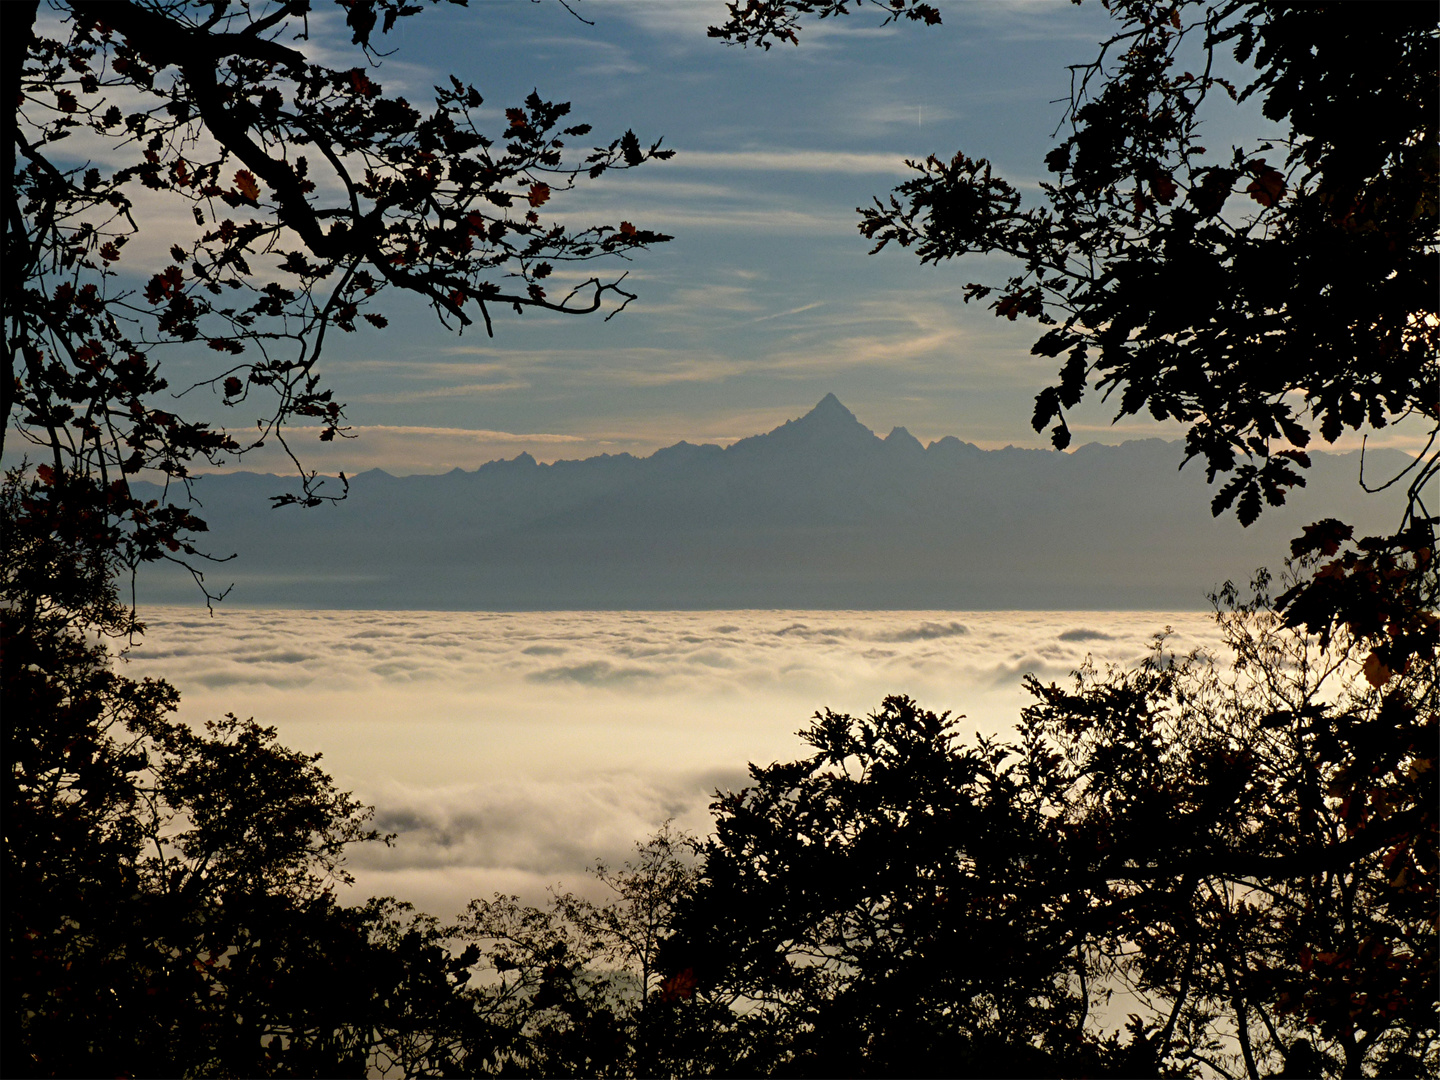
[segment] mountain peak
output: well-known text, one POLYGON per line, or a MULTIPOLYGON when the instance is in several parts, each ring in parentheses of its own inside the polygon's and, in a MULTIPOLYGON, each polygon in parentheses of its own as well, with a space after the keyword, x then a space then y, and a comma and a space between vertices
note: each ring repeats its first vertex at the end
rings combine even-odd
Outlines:
POLYGON ((810 412, 796 422, 803 422, 815 419, 823 419, 833 421, 849 421, 855 423, 860 423, 852 412, 842 404, 833 392, 825 395, 810 412))
POLYGON ((910 452, 917 451, 923 452, 924 448, 923 444, 917 439, 903 426, 896 426, 883 441, 887 447, 910 452))
POLYGON ((764 435, 753 436, 733 444, 730 449, 741 454, 757 451, 763 447, 827 453, 861 450, 880 445, 879 438, 847 409, 834 394, 830 392, 806 415, 788 421, 764 435))
POLYGON ((808 441, 816 439, 829 443, 839 440, 846 443, 857 442, 867 445, 879 441, 874 433, 860 421, 833 393, 829 393, 810 411, 797 419, 789 421, 771 433, 772 436, 788 432, 793 437, 802 438, 808 441))

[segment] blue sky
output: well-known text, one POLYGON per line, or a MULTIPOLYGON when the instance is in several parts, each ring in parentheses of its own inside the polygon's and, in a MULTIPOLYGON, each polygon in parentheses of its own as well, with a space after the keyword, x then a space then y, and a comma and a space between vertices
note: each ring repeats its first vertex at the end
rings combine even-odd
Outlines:
MULTIPOLYGON (((573 119, 594 124, 597 144, 634 127, 644 143, 662 136, 677 156, 555 198, 557 217, 572 222, 628 220, 675 235, 675 241, 639 255, 627 269, 639 300, 610 322, 530 314, 498 320, 495 337, 447 332, 418 306, 396 308, 391 330, 332 341, 327 368, 361 438, 328 450, 313 443, 306 460, 328 470, 439 471, 528 450, 541 460, 622 451, 644 453, 679 440, 724 442, 776 426, 833 391, 873 429, 904 425, 924 441, 952 433, 984 446, 1043 444, 1027 425, 1034 393, 1053 372, 1027 354, 1033 331, 959 302, 960 289, 984 267, 921 267, 907 251, 868 256, 854 209, 904 179, 903 158, 963 151, 992 158, 1002 173, 1032 195, 1070 86, 1066 65, 1090 58, 1111 25, 1101 6, 1063 3, 947 3, 942 27, 880 26, 879 12, 866 11, 807 27, 800 48, 740 49, 706 37, 705 27, 723 18, 723 6, 704 0, 583 0, 574 7, 595 24, 588 27, 555 2, 481 0, 464 9, 445 6, 402 21, 378 76, 386 91, 420 98, 449 71, 478 86, 495 118, 530 92, 573 103, 573 119)), ((1111 428, 1109 412, 1094 409, 1081 417, 1081 437, 1114 441, 1158 431, 1148 423, 1111 428)), ((319 22, 317 44, 342 28, 319 22)))
MULTIPOLYGON (((627 262, 562 268, 558 282, 625 271, 638 299, 615 318, 502 314, 490 339, 478 327, 458 336, 413 297, 387 296, 390 330, 330 336, 322 368, 359 437, 326 445, 308 437, 295 440, 306 466, 325 471, 442 472, 528 451, 542 461, 624 452, 642 455, 681 440, 724 443, 776 427, 833 392, 871 429, 904 426, 924 442, 952 434, 987 448, 1047 445, 1029 426, 1035 392, 1054 377, 1054 361, 1029 356, 1035 326, 996 319, 986 307, 960 302, 965 282, 1003 280, 1007 267, 995 259, 922 267, 910 252, 893 248, 871 256, 855 210, 910 176, 904 159, 962 152, 987 159, 1028 198, 1035 198, 1070 95, 1070 65, 1088 62, 1117 27, 1099 2, 942 0, 943 26, 883 25, 883 12, 861 5, 848 17, 807 23, 799 48, 743 49, 706 37, 706 27, 725 19, 722 0, 570 0, 581 21, 558 0, 473 0, 467 8, 443 4, 398 22, 376 77, 387 92, 425 103, 450 73, 478 87, 486 100, 478 118, 499 136, 505 112, 531 93, 574 104, 571 119, 595 127, 587 145, 607 143, 632 127, 646 144, 661 137, 676 156, 555 194, 545 210, 571 227, 628 221, 676 238, 627 262)), ((178 230, 193 231, 187 206, 162 204, 139 192, 136 213, 147 220, 125 260, 130 274, 159 269, 178 230)), ((1113 410, 1092 397, 1069 417, 1078 444, 1181 434, 1180 428, 1135 417, 1113 424, 1113 410)), ((336 8, 323 3, 310 18, 307 51, 336 68, 363 63, 336 8)), ((1274 134, 1252 106, 1225 106, 1207 120, 1212 152, 1274 134)), ((173 387, 212 377, 213 355, 166 355, 173 387)), ((198 395, 187 402, 191 414, 249 430, 256 416, 212 407, 198 395)), ((115 148, 82 134, 67 144, 71 153, 112 166, 115 148)), ((239 468, 286 472, 290 463, 273 445, 240 461, 239 468)), ((1415 437, 1392 427, 1370 443, 1415 449, 1415 437)))
MULTIPOLYGON (((1070 66, 1091 61, 1117 28, 1099 2, 942 0, 943 26, 883 25, 883 12, 858 0, 850 16, 806 23, 799 47, 738 48, 707 37, 706 26, 725 20, 723 0, 569 0, 579 19, 559 0, 474 0, 466 7, 441 4, 398 22, 374 78, 388 92, 424 104, 452 72, 486 97, 477 119, 498 137, 506 126, 504 112, 532 92, 574 105, 570 121, 595 128, 580 152, 634 129, 645 145, 660 137, 676 156, 555 193, 544 211, 572 228, 629 221, 675 238, 626 262, 562 267, 553 284, 626 271, 637 300, 615 318, 501 314, 491 339, 479 327, 457 335, 413 297, 386 296, 390 330, 330 336, 321 366, 359 437, 325 445, 304 436, 294 441, 306 466, 325 471, 442 472, 528 451, 542 461, 624 452, 643 455, 682 439, 723 444, 776 427, 833 392, 867 425, 882 433, 901 425, 925 442, 952 434, 987 448, 1047 445, 1028 425, 1035 393, 1054 377, 1054 361, 1029 356, 1036 328, 960 302, 965 282, 1003 280, 1009 267, 994 259, 922 268, 911 252, 893 248, 871 256, 855 210, 910 176, 904 159, 956 153, 986 158, 1028 198, 1035 199, 1070 96, 1070 66)), ((121 273, 144 275, 168 262, 171 241, 194 230, 186 205, 136 191, 139 230, 121 273)), ((1078 443, 1182 434, 1142 418, 1112 424, 1114 410, 1092 398, 1068 417, 1078 443)), ((307 53, 341 70, 364 61, 335 7, 320 3, 308 21, 307 53)), ((1226 106, 1207 120, 1213 152, 1271 134, 1254 107, 1226 106)), ((167 353, 170 385, 180 387, 215 375, 211 353, 167 353)), ((66 144, 76 166, 121 164, 116 147, 83 132, 66 144)), ((257 416, 201 400, 203 390, 187 401, 187 413, 249 431, 257 416)), ((273 444, 236 467, 285 473, 291 465, 273 444)), ((1391 428, 1376 443, 1410 447, 1414 439, 1391 428)), ((60 34, 63 13, 44 11, 41 21, 60 34)))

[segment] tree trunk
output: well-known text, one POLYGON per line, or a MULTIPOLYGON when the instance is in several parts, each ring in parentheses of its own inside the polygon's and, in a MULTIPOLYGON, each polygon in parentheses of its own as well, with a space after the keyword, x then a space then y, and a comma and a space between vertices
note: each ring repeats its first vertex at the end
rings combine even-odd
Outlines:
MULTIPOLYGON (((11 249, 13 243, 23 242, 23 223, 15 193, 15 172, 17 161, 18 110, 20 106, 23 65, 33 38, 33 29, 38 10, 38 0, 18 0, 0 4, 0 67, 6 104, 3 113, 5 128, 3 139, 3 184, 4 252, 0 257, 0 265, 11 267, 16 265, 11 249)), ((0 380, 0 455, 3 451, 14 399, 15 358, 17 345, 12 332, 20 320, 8 310, 12 304, 18 305, 22 281, 11 281, 5 273, 0 280, 0 288, 5 298, 5 317, 9 324, 5 331, 4 352, 5 368, 0 380)))

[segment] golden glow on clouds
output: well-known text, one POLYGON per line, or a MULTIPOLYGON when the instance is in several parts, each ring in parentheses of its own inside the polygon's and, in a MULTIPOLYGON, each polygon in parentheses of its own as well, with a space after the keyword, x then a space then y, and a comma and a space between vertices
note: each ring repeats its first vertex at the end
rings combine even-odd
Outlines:
POLYGON ((1145 654, 1152 634, 1170 624, 1178 652, 1219 641, 1211 618, 1198 613, 723 611, 719 612, 487 613, 275 611, 222 607, 212 619, 201 609, 161 608, 148 611, 149 633, 131 656, 128 675, 164 674, 182 691, 182 716, 196 723, 234 709, 277 727, 290 746, 325 753, 324 763, 340 784, 376 806, 378 825, 401 834, 394 848, 361 851, 353 861, 362 893, 398 894, 443 917, 493 890, 517 891, 536 901, 556 879, 579 885, 593 858, 624 859, 632 844, 668 818, 703 833, 713 790, 743 785, 745 763, 793 759, 804 751, 795 734, 818 708, 870 712, 889 693, 908 692, 927 707, 966 714, 962 732, 1002 732, 1012 725, 1025 701, 1022 674, 1061 681, 1085 659, 1132 663, 1145 654))

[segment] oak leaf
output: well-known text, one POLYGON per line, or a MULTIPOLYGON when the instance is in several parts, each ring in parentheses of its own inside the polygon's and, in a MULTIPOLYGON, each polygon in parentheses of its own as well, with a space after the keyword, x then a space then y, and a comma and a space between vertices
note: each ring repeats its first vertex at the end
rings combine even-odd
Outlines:
POLYGON ((694 995, 698 981, 692 968, 686 968, 665 980, 660 987, 660 996, 663 1001, 670 1002, 688 999, 694 995))
POLYGON ((1275 205, 1286 191, 1286 186, 1283 176, 1275 169, 1266 167, 1257 173, 1254 180, 1246 187, 1246 192, 1254 201, 1267 208, 1275 205))
POLYGON ((1178 186, 1171 174, 1164 171, 1157 171, 1150 180, 1150 188, 1156 199, 1163 205, 1169 205, 1173 200, 1178 190, 1178 186))
POLYGON ((243 198, 252 202, 257 201, 260 193, 260 187, 254 174, 247 170, 238 170, 235 176, 236 187, 243 198))
POLYGON ((1383 687, 1389 680, 1393 674, 1392 670, 1379 656, 1376 652, 1372 651, 1363 664, 1363 672, 1367 681, 1377 689, 1383 687))

